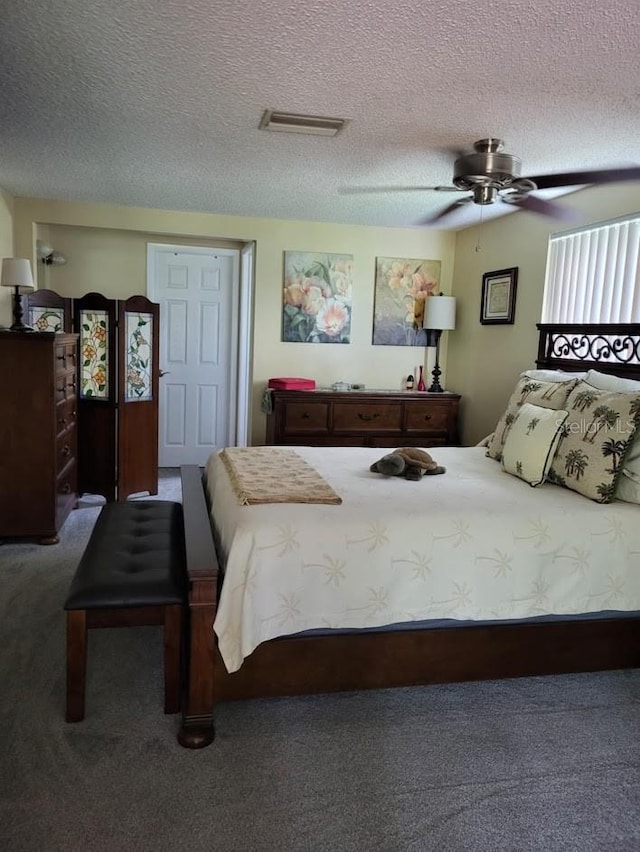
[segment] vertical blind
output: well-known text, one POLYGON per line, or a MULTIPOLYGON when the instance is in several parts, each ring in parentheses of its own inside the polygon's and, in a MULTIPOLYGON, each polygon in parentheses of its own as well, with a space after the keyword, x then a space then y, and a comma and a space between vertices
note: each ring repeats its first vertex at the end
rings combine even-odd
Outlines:
POLYGON ((550 237, 549 243, 542 313, 542 323, 640 323, 640 215, 636 217, 603 224, 596 227, 568 232, 550 237))

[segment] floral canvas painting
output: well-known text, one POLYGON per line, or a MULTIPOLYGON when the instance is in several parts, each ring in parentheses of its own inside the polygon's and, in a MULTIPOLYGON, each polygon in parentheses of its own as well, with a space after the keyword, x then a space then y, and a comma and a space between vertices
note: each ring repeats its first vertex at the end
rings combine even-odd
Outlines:
POLYGON ((283 325, 282 340, 286 342, 325 343, 349 343, 351 327, 353 255, 309 252, 285 252, 284 259, 283 325))
POLYGON ((440 291, 441 262, 437 260, 428 260, 378 257, 376 261, 374 321, 373 324, 373 345, 413 346, 426 344, 426 334, 422 328, 426 298, 440 291))

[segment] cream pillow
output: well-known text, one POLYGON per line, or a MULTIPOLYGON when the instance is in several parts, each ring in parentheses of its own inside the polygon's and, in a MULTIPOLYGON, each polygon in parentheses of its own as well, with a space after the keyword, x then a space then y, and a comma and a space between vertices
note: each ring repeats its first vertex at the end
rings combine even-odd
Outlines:
POLYGON ((536 380, 547 381, 566 381, 572 379, 586 379, 587 372, 571 372, 553 369, 542 369, 532 368, 521 373, 521 377, 528 377, 536 380))
POLYGON ((614 499, 626 456, 631 449, 640 411, 640 392, 622 393, 598 389, 582 380, 570 394, 566 405, 569 415, 564 425, 560 442, 548 476, 549 480, 578 492, 598 502, 607 503, 614 499))
POLYGON ((601 372, 596 370, 589 370, 585 377, 585 381, 594 387, 603 390, 607 390, 617 392, 640 392, 640 381, 619 377, 601 372))
POLYGON ((520 408, 509 430, 502 452, 502 466, 509 473, 519 477, 534 487, 543 483, 551 466, 561 435, 561 429, 568 416, 568 411, 550 409, 528 403, 524 403, 520 408))
POLYGON ((508 403, 507 408, 498 423, 488 446, 487 456, 499 461, 502 457, 502 450, 510 428, 520 408, 524 403, 528 403, 555 410, 564 409, 568 395, 577 383, 576 379, 560 382, 552 382, 536 380, 523 375, 518 381, 508 403))

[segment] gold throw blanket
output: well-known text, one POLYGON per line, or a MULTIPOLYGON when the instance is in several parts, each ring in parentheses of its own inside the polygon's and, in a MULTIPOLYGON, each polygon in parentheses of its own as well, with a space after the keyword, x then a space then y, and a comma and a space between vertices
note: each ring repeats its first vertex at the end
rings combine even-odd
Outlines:
POLYGON ((221 450, 220 457, 227 470, 234 489, 242 505, 269 503, 308 503, 339 504, 343 501, 320 474, 293 450, 273 447, 234 447, 221 450))

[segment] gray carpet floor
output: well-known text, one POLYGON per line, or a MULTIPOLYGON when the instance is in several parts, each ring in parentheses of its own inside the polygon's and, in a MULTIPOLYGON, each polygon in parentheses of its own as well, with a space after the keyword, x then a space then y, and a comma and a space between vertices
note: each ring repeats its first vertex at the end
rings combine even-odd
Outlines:
MULTIPOLYGON (((86 719, 72 726, 64 723, 65 656, 63 604, 71 577, 100 507, 90 506, 72 512, 57 547, 12 542, 0 546, 0 849, 11 851, 192 850, 196 852, 326 852, 436 852, 549 852, 553 850, 640 850, 640 671, 600 673, 225 704, 216 711, 217 738, 212 746, 199 752, 182 750, 175 739, 179 718, 162 714, 162 636, 159 627, 90 632, 86 719)), ((179 487, 172 471, 163 471, 159 498, 179 498, 179 487)))

